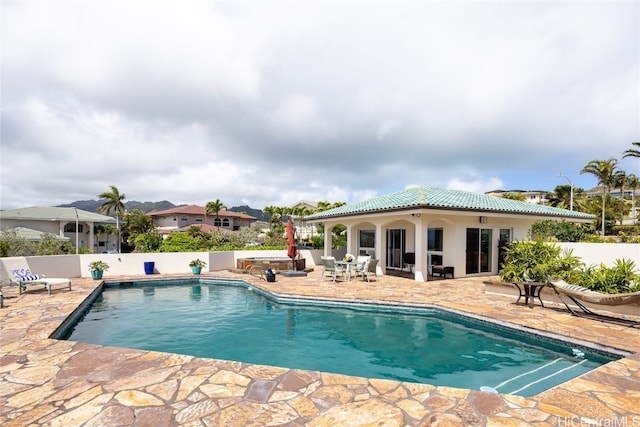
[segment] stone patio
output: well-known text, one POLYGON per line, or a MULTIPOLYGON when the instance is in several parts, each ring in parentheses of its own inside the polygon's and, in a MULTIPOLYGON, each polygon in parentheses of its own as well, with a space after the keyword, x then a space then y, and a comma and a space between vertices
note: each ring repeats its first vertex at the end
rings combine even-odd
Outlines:
MULTIPOLYGON (((543 294, 546 308, 515 305, 515 288, 485 287, 484 279, 457 279, 420 283, 404 278, 385 276, 372 283, 357 281, 332 283, 320 281, 318 271, 304 277, 279 277, 275 283, 269 283, 250 276, 222 271, 206 274, 210 277, 242 279, 279 296, 443 307, 581 341, 623 350, 628 356, 531 398, 487 393, 479 391, 281 368, 155 352, 107 347, 49 339, 54 330, 95 290, 99 282, 85 279, 72 279, 73 290, 54 290, 50 297, 45 290, 32 289, 20 296, 15 289, 4 287, 5 308, 0 309, 0 425, 7 426, 398 426, 511 426, 640 425, 640 329, 570 316, 551 294, 543 294)), ((149 276, 116 278, 120 280, 144 279, 149 276)))

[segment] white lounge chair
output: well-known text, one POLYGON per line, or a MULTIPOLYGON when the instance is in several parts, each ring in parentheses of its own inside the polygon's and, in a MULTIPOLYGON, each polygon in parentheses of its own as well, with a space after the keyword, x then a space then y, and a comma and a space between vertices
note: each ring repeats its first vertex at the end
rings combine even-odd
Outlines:
POLYGON ((614 321, 623 322, 628 325, 636 327, 640 326, 640 323, 636 322, 600 314, 594 312, 583 304, 588 303, 596 305, 613 306, 632 304, 640 302, 640 292, 613 294, 604 294, 576 285, 572 285, 560 279, 554 279, 548 275, 546 276, 549 286, 551 286, 560 300, 573 315, 579 315, 562 297, 566 297, 578 307, 587 315, 614 321))
POLYGON ((50 296, 51 294, 52 285, 61 285, 68 286, 68 289, 71 290, 71 280, 67 278, 49 278, 45 276, 31 273, 29 269, 25 268, 11 269, 10 272, 11 276, 8 284, 18 286, 20 295, 26 290, 27 286, 43 286, 47 291, 50 296))

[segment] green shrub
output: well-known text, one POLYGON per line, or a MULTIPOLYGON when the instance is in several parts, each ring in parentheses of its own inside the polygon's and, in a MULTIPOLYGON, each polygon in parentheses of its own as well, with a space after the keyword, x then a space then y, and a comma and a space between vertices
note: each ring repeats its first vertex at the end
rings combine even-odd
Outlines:
POLYGON ((545 281, 545 273, 550 274, 554 274, 562 269, 560 261, 561 253, 561 248, 553 244, 546 243, 539 239, 534 241, 516 241, 510 242, 505 253, 505 264, 500 273, 501 279, 508 282, 515 282, 524 280, 525 275, 535 281, 545 281))
POLYGON ((532 281, 546 281, 546 274, 563 279, 569 283, 581 286, 602 293, 620 293, 640 291, 640 276, 634 262, 626 259, 616 260, 614 266, 609 267, 605 265, 585 267, 579 257, 574 256, 570 250, 562 251, 557 245, 539 241, 514 241, 509 244, 505 253, 505 264, 500 274, 502 281, 513 282, 523 281, 525 273, 532 281))

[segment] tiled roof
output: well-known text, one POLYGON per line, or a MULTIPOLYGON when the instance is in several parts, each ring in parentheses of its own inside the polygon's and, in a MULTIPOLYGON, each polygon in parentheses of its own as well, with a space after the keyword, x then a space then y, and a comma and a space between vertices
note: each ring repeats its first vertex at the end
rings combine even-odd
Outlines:
POLYGON ((113 223, 117 222, 114 218, 96 213, 70 207, 45 207, 36 206, 11 210, 0 211, 0 220, 43 220, 66 221, 75 221, 77 211, 77 220, 88 222, 113 223))
POLYGON ((531 215, 590 220, 595 219, 594 215, 536 204, 528 203, 465 191, 426 187, 413 187, 405 190, 350 204, 314 214, 306 217, 307 220, 330 218, 377 212, 414 209, 446 209, 464 211, 473 211, 503 213, 511 213, 521 215, 531 215))

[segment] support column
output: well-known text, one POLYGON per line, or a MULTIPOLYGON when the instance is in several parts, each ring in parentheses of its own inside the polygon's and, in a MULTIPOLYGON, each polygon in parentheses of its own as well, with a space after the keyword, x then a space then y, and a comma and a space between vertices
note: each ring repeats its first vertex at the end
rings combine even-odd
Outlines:
POLYGON ((94 251, 94 247, 95 241, 94 242, 95 237, 94 232, 94 225, 96 225, 92 222, 90 222, 89 224, 88 222, 89 228, 89 239, 88 248, 93 251, 94 251))
POLYGON ((332 232, 333 226, 328 226, 330 225, 325 224, 324 229, 324 255, 327 256, 332 256, 332 232))
POLYGON ((386 271, 386 257, 383 256, 385 249, 386 237, 383 233, 383 229, 381 224, 375 223, 375 258, 379 260, 376 270, 376 274, 380 275, 384 275, 386 271))
POLYGON ((424 227, 423 221, 420 216, 415 223, 415 254, 416 252, 415 261, 415 281, 420 282, 426 282, 428 277, 427 248, 425 234, 426 227, 424 227))

